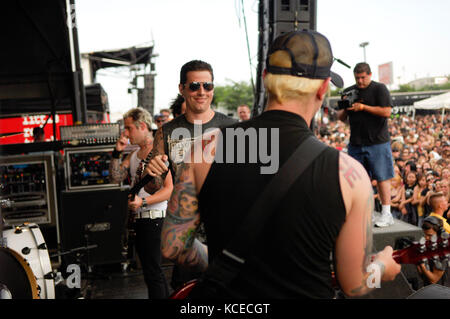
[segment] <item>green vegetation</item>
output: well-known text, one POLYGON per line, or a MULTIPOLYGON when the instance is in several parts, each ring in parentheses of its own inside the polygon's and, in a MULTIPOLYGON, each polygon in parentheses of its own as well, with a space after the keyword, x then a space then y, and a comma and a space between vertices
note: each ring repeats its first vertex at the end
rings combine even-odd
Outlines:
POLYGON ((250 83, 245 81, 237 82, 227 79, 227 82, 231 84, 220 86, 222 85, 216 85, 214 89, 214 97, 213 104, 218 106, 222 106, 229 110, 236 110, 239 105, 243 104, 247 104, 251 109, 253 105, 254 95, 252 87, 250 83))

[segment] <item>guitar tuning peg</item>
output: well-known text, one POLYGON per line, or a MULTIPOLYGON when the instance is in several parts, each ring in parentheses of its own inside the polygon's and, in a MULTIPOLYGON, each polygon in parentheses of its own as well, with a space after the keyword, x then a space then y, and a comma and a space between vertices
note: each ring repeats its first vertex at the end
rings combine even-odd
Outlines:
POLYGON ((448 253, 446 254, 445 255, 445 259, 447 262, 447 266, 450 267, 450 254, 448 253))
POLYGON ((423 254, 425 251, 427 247, 425 244, 426 242, 425 237, 421 237, 423 238, 420 238, 418 247, 419 251, 419 253, 423 254))
POLYGON ((435 233, 433 236, 432 234, 431 241, 431 249, 434 250, 437 248, 437 236, 435 233))
POLYGON ((426 241, 425 237, 421 237, 423 238, 420 238, 419 242, 419 246, 418 248, 420 253, 424 253, 426 249, 426 241))
POLYGON ((423 257, 422 261, 428 271, 430 270, 429 263, 428 264, 428 259, 424 258, 423 257))
POLYGON ((442 263, 439 258, 439 256, 434 256, 433 258, 433 262, 435 266, 435 268, 440 269, 444 268, 442 267, 442 263))
POLYGON ((441 245, 441 246, 445 248, 448 247, 449 242, 448 240, 450 236, 447 232, 444 231, 441 235, 442 236, 440 236, 442 240, 441 245))

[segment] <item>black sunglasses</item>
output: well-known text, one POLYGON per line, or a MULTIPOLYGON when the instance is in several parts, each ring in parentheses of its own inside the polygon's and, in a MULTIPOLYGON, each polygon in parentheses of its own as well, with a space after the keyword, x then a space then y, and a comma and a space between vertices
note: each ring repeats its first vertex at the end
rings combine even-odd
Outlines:
MULTIPOLYGON (((190 90, 195 92, 195 91, 199 90, 201 85, 203 85, 203 87, 206 91, 210 91, 214 89, 214 83, 210 82, 192 82, 190 83, 189 84, 189 88, 190 90)), ((184 86, 186 85, 185 83, 184 86)))

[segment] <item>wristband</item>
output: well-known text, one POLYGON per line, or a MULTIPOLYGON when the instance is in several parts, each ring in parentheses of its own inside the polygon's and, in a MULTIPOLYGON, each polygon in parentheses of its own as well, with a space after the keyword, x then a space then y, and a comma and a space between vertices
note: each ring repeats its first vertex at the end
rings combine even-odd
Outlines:
POLYGON ((147 204, 146 198, 142 198, 142 207, 145 207, 147 204))
POLYGON ((117 151, 115 148, 112 153, 112 158, 119 159, 121 157, 122 151, 117 151))

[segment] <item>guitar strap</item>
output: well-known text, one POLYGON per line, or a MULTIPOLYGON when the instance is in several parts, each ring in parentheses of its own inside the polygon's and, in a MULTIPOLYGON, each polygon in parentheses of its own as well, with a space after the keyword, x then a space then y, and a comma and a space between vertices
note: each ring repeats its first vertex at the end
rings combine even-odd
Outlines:
POLYGON ((204 274, 202 280, 206 285, 208 290, 208 282, 214 286, 218 286, 226 291, 231 281, 235 278, 249 253, 254 246, 257 239, 264 228, 268 219, 276 210, 278 204, 293 184, 313 161, 318 156, 328 147, 313 135, 311 135, 302 143, 299 146, 265 188, 239 227, 237 232, 227 246, 215 259, 204 274))

